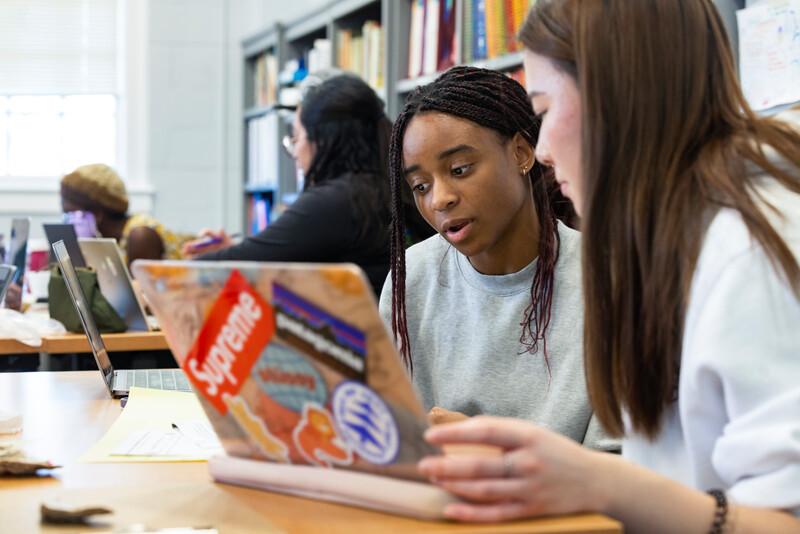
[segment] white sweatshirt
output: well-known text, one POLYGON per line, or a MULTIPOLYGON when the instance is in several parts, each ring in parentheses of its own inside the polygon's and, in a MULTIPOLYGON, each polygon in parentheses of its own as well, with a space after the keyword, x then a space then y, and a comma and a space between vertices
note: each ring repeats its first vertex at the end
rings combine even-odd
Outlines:
MULTIPOLYGON (((685 323, 678 402, 668 413, 659 436, 653 443, 642 436, 631 435, 623 441, 623 455, 631 460, 687 485, 703 490, 718 488, 725 490, 734 502, 751 506, 787 509, 800 516, 800 300, 748 231, 739 212, 724 208, 715 215, 707 231, 695 271, 685 323)), ((782 213, 764 212, 800 262, 800 196, 781 187, 769 176, 759 178, 759 191, 765 200, 782 213)))

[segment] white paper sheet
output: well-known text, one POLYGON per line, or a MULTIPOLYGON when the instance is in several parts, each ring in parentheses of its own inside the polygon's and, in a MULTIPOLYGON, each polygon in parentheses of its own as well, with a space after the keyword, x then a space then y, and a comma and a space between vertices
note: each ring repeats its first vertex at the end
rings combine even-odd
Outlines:
POLYGON ((148 389, 133 387, 130 392, 128 403, 107 433, 82 456, 81 462, 153 462, 204 461, 215 454, 223 454, 221 446, 214 447, 208 433, 214 434, 199 402, 194 393, 148 389), (170 441, 177 437, 182 438, 170 445, 170 441), (136 440, 144 440, 137 447, 136 440))

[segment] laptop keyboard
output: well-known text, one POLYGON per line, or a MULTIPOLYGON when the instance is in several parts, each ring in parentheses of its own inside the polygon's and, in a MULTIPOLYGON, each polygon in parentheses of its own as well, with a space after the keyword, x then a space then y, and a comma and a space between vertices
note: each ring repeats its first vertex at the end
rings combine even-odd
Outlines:
POLYGON ((118 379, 121 383, 121 389, 129 390, 132 386, 155 389, 192 392, 192 390, 188 381, 184 373, 178 369, 149 369, 147 370, 127 370, 123 372, 118 372, 118 379))

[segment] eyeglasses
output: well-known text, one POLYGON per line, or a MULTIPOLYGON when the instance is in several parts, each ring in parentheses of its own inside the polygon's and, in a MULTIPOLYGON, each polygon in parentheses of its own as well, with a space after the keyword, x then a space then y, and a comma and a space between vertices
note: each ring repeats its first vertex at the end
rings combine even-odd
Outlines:
POLYGON ((285 135, 282 139, 282 147, 291 158, 295 158, 295 143, 293 139, 290 135, 285 135))

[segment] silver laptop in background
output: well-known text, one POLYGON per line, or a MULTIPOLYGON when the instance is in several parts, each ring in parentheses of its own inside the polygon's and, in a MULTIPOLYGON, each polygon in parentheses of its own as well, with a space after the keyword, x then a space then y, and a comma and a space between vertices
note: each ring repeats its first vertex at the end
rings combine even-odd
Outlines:
POLYGON ((90 311, 85 297, 77 279, 77 275, 65 246, 61 240, 53 244, 53 250, 72 300, 77 311, 97 364, 110 394, 115 398, 126 396, 132 386, 192 392, 189 382, 183 372, 179 369, 114 370, 98 328, 90 311))
POLYGON ((88 266, 92 267, 96 271, 100 289, 103 295, 126 323, 129 331, 146 331, 154 329, 147 316, 138 294, 135 290, 125 261, 116 240, 112 238, 80 238, 78 241, 81 252, 88 266))
POLYGON ((25 271, 27 258, 27 247, 30 230, 30 218, 14 218, 12 221, 9 245, 7 251, 7 256, 4 263, 16 266, 16 272, 11 281, 17 283, 21 286, 25 271))
POLYGON ((0 305, 2 304, 7 290, 14 278, 17 270, 16 266, 12 265, 8 265, 2 264, 0 267, 0 305))

